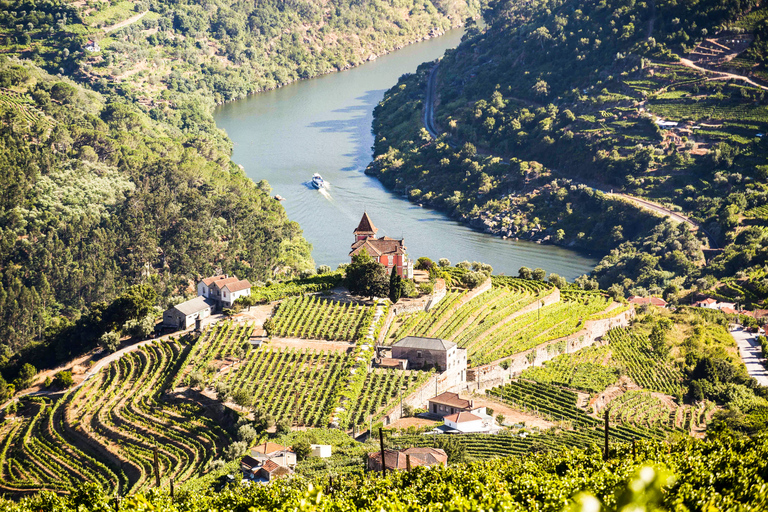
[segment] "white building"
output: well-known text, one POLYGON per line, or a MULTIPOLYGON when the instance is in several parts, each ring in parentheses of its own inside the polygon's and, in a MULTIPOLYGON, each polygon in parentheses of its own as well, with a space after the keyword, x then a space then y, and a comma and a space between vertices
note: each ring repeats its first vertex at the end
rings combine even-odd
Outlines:
POLYGON ((444 422, 445 426, 451 429, 459 431, 463 433, 480 432, 485 430, 483 418, 474 414, 467 412, 461 412, 444 417, 444 422))
POLYGON ((244 296, 249 296, 251 292, 251 283, 247 280, 239 280, 237 277, 224 274, 206 278, 199 282, 197 286, 197 290, 198 296, 204 297, 215 302, 218 308, 230 308, 236 300, 244 296))
POLYGON ((326 458, 331 457, 332 453, 332 445, 327 445, 311 444, 311 456, 315 457, 326 458))
POLYGON ((194 326, 197 318, 203 319, 211 315, 212 309, 212 303, 203 297, 196 297, 166 310, 163 315, 163 326, 183 330, 189 329, 194 326))

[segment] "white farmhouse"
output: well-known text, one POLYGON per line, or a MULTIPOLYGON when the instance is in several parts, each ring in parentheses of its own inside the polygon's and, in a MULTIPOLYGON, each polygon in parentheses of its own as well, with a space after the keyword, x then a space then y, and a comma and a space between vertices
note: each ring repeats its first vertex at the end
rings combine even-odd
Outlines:
POLYGON ((311 456, 316 457, 323 458, 327 458, 331 457, 332 453, 332 445, 311 444, 311 456))
POLYGON ((239 280, 237 277, 224 274, 206 278, 199 282, 197 286, 197 295, 215 302, 217 308, 230 308, 238 298, 245 296, 249 296, 251 292, 251 283, 247 280, 239 280))

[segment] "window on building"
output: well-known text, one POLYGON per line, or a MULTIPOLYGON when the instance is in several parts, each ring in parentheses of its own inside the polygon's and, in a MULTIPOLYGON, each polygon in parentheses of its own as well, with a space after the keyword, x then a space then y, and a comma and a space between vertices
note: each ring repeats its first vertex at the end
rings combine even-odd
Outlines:
POLYGON ((417 354, 417 358, 422 358, 422 353, 421 351, 417 351, 416 356, 417 354))

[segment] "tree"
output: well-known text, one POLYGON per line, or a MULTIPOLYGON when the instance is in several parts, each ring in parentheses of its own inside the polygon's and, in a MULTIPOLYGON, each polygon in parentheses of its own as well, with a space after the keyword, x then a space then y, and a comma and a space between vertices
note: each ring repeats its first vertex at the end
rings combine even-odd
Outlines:
POLYGON ((402 295, 402 278, 398 275, 396 267, 393 267, 390 275, 389 288, 389 298, 393 304, 397 303, 402 295))
POLYGON ((312 450, 310 442, 305 438, 307 437, 302 437, 295 442, 291 448, 294 453, 296 453, 297 459, 300 461, 305 459, 311 455, 312 450))
POLYGON ((441 267, 450 267, 451 265, 451 261, 446 258, 440 258, 438 262, 438 265, 441 267))
POLYGON ((259 435, 257 431, 251 425, 245 424, 239 427, 237 432, 237 436, 240 441, 246 442, 250 446, 253 442, 259 435))
POLYGON ((669 353, 670 349, 666 341, 666 330, 661 323, 656 323, 653 328, 651 333, 649 336, 649 341, 653 350, 663 357, 666 358, 669 353))
POLYGON ((555 273, 551 273, 548 278, 548 280, 551 284, 560 289, 564 288, 567 284, 566 279, 562 277, 555 273))
POLYGON ((524 266, 519 269, 518 273, 518 277, 522 279, 531 279, 532 275, 532 270, 527 267, 524 266))
POLYGON ((276 424, 276 435, 285 435, 291 433, 291 421, 287 418, 283 416, 276 424))
POLYGON ((61 371, 55 375, 53 382, 59 389, 67 389, 71 387, 74 383, 71 371, 61 371))
POLYGON ((546 271, 545 270, 540 268, 537 268, 532 271, 532 278, 535 280, 542 281, 544 280, 546 275, 546 271))
POLYGON ((253 425, 258 432, 264 432, 274 424, 274 418, 269 414, 261 406, 254 411, 254 421, 253 425))
POLYGON ((223 403, 230 397, 230 389, 228 384, 224 382, 220 381, 215 384, 215 389, 217 396, 217 400, 223 403))
POLYGON ((224 448, 224 455, 228 460, 232 461, 242 457, 247 454, 249 446, 246 442, 241 441, 237 441, 228 446, 224 448))
POLYGON ((242 407, 249 407, 252 403, 252 396, 245 388, 241 388, 234 393, 232 397, 234 402, 242 407))
POLYGON ((118 333, 114 331, 108 331, 103 334, 99 339, 100 345, 110 352, 114 352, 118 349, 120 342, 120 337, 118 333))
POLYGON ((385 267, 374 260, 367 253, 364 248, 361 252, 352 257, 352 262, 346 269, 345 285, 352 294, 370 297, 376 296, 381 297, 388 296, 389 290, 389 282, 385 267))
POLYGON ((428 257, 419 257, 414 267, 415 269, 422 270, 429 270, 434 264, 434 262, 428 257))
POLYGON ((275 326, 274 318, 270 317, 264 321, 263 326, 263 327, 269 337, 270 336, 275 326))
POLYGON ((327 265, 321 265, 317 267, 317 274, 325 274, 331 272, 331 267, 327 265))
POLYGON ((32 365, 26 362, 21 368, 14 383, 15 389, 20 390, 29 387, 31 384, 33 379, 37 372, 36 368, 32 365))
POLYGON ((203 374, 199 370, 191 371, 187 378, 187 383, 190 388, 202 388, 205 383, 205 378, 203 374))

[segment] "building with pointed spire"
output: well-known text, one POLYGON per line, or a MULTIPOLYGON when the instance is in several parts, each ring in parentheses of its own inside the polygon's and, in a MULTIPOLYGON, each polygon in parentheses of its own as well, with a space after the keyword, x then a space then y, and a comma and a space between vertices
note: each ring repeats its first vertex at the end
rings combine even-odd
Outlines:
POLYGON ((378 230, 374 225, 366 211, 354 232, 355 240, 351 247, 350 258, 364 250, 375 260, 384 266, 389 274, 393 267, 402 278, 413 279, 413 266, 405 251, 404 240, 391 238, 385 236, 377 238, 375 236, 378 230))

